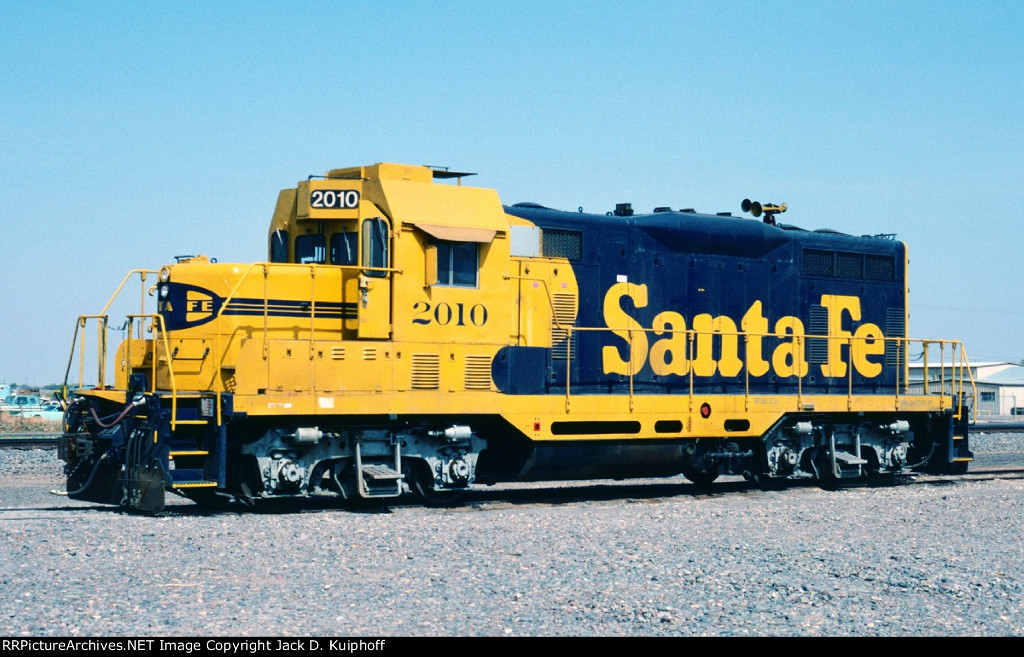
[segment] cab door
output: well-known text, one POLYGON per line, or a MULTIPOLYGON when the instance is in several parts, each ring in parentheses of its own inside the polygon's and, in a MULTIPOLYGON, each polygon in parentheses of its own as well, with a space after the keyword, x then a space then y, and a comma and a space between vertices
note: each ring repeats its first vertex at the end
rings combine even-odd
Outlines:
POLYGON ((386 219, 379 217, 363 219, 360 231, 360 265, 362 269, 358 281, 358 338, 363 339, 389 339, 391 332, 391 295, 390 248, 390 226, 386 219))

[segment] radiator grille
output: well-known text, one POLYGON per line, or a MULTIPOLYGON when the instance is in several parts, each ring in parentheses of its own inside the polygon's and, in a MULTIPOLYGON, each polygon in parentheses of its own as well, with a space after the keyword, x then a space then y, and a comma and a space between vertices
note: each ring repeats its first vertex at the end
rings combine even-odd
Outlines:
POLYGON ((893 256, 805 249, 803 252, 801 270, 804 275, 847 279, 852 280, 887 281, 895 281, 896 261, 893 256))
POLYGON ((543 256, 548 257, 564 257, 571 260, 578 260, 582 258, 582 233, 578 231, 551 229, 544 229, 543 234, 543 256))
POLYGON ((491 357, 484 355, 467 355, 466 358, 464 375, 465 377, 465 388, 468 390, 489 390, 491 386, 491 357))
POLYGON ((439 368, 440 356, 437 354, 412 354, 412 381, 411 388, 416 389, 435 390, 439 388, 439 368))
POLYGON ((836 252, 836 276, 840 278, 845 278, 858 279, 863 278, 863 255, 858 253, 836 252))
POLYGON ((834 264, 833 253, 830 251, 825 251, 807 249, 803 250, 802 271, 803 274, 816 276, 834 276, 834 264))
POLYGON ((886 256, 867 255, 865 264, 866 268, 865 277, 870 280, 885 281, 891 281, 895 279, 895 262, 894 258, 886 256))
MULTIPOLYGON (((564 293, 554 293, 552 299, 555 317, 562 326, 571 326, 574 322, 577 314, 576 295, 564 293)), ((564 328, 558 328, 553 320, 551 333, 552 359, 565 360, 575 353, 576 333, 573 333, 571 343, 567 340, 568 330, 564 328)))

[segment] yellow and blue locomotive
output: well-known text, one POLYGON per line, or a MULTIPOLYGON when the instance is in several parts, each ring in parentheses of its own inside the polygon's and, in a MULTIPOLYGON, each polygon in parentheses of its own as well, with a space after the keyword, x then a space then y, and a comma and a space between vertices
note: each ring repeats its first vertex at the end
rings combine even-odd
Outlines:
POLYGON ((703 485, 728 472, 764 482, 809 478, 831 481, 889 476, 906 471, 964 469, 969 459, 967 411, 972 389, 963 348, 957 341, 920 341, 907 338, 907 251, 892 236, 859 237, 776 224, 782 206, 744 202, 743 208, 764 220, 662 208, 639 216, 625 203, 605 215, 558 211, 532 204, 502 205, 495 191, 461 184, 467 174, 416 166, 383 163, 329 171, 280 192, 268 234, 269 261, 250 264, 219 263, 199 255, 125 278, 137 277, 157 306, 128 316, 128 335, 113 355, 113 381, 107 384, 106 312, 78 318, 76 341, 97 326, 97 386, 75 390, 69 399, 60 446, 70 497, 158 512, 168 490, 205 502, 231 496, 257 508, 317 495, 383 499, 412 492, 428 503, 446 503, 473 484, 545 480, 684 476, 703 485), (920 381, 909 381, 908 359, 922 355, 935 363, 920 381))

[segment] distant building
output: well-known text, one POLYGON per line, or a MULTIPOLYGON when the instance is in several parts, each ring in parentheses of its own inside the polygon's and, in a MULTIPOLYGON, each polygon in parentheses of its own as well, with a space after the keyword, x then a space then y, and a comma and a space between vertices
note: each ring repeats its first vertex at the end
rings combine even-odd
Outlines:
MULTIPOLYGON (((1010 362, 985 362, 983 363, 971 363, 970 370, 977 389, 977 398, 974 405, 976 417, 982 419, 986 417, 1019 415, 1024 416, 1024 366, 1010 362)), ((949 363, 942 365, 935 363, 928 366, 928 392, 937 392, 944 369, 947 382, 953 369, 949 363)), ((919 364, 910 364, 909 387, 911 393, 924 393, 923 366, 919 364)))

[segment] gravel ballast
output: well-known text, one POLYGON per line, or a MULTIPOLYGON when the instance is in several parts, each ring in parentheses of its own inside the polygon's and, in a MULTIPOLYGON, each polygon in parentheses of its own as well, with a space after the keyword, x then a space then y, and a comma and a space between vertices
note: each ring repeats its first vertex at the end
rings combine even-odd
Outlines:
MULTIPOLYGON (((793 635, 974 636, 1024 635, 1024 482, 1016 472, 963 478, 923 476, 901 485, 830 490, 804 485, 764 492, 731 477, 704 493, 680 479, 493 487, 471 495, 463 508, 435 509, 406 504, 352 508, 315 502, 296 514, 260 515, 229 506, 220 512, 203 511, 185 499, 169 498, 168 512, 153 518, 55 495, 64 488, 60 463, 52 450, 0 450, 0 471, 8 473, 0 497, 0 636, 696 636, 793 635)), ((1024 465, 1024 433, 975 435, 973 470, 1024 465)))

